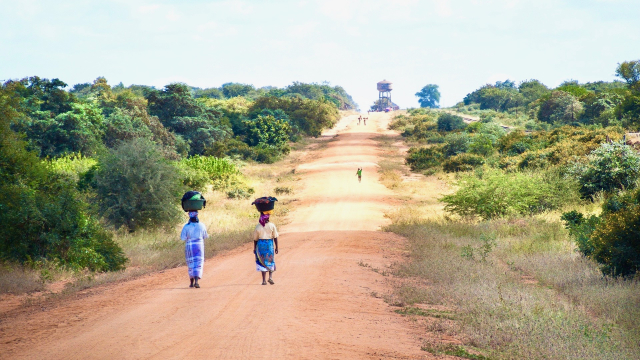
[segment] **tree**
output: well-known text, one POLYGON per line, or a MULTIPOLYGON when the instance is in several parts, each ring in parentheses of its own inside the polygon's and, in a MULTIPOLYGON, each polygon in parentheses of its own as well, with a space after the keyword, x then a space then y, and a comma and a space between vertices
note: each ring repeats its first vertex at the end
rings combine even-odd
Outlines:
POLYGON ((99 207, 103 216, 116 227, 125 227, 132 231, 141 228, 145 228, 154 226, 173 225, 180 215, 180 209, 176 206, 182 190, 182 186, 177 169, 163 158, 161 150, 153 141, 145 138, 136 138, 122 143, 101 157, 98 171, 95 176, 99 207))
POLYGON ((537 80, 533 79, 522 82, 519 86, 518 90, 524 99, 524 104, 526 105, 533 102, 541 97, 546 94, 550 92, 549 88, 537 80))
POLYGON ((439 108, 440 93, 438 89, 438 85, 433 84, 429 84, 425 86, 420 91, 415 94, 419 99, 420 106, 422 107, 435 108, 439 108))
POLYGON ((441 113, 438 118, 437 125, 438 131, 444 132, 457 130, 465 128, 466 126, 462 117, 448 113, 441 113))
POLYGON ((619 64, 616 70, 616 75, 626 81, 630 89, 634 91, 640 91, 640 60, 635 61, 629 61, 619 64))
POLYGON ((253 85, 244 84, 238 83, 226 83, 222 85, 222 92, 226 98, 231 98, 239 96, 244 96, 253 90, 255 90, 253 85))
POLYGON ((579 118, 583 110, 583 106, 581 102, 576 99, 572 94, 562 91, 556 90, 544 97, 538 113, 539 120, 544 122, 551 123, 570 124, 576 122, 579 118))
POLYGON ((264 116, 259 115, 255 120, 251 120, 244 122, 247 129, 247 143, 252 146, 265 145, 273 147, 284 153, 288 153, 288 146, 290 127, 286 120, 282 119, 279 120, 270 115, 264 116))

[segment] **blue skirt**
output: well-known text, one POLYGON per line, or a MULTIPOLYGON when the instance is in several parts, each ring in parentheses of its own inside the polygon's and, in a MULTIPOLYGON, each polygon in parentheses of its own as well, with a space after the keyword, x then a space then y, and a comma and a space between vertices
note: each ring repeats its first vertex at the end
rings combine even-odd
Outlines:
POLYGON ((191 240, 186 242, 185 247, 185 255, 186 261, 188 268, 189 278, 202 278, 203 271, 204 255, 204 242, 201 238, 196 240, 191 240))
POLYGON ((259 239, 256 246, 256 267, 257 271, 265 272, 268 271, 275 271, 276 267, 274 257, 274 243, 273 239, 259 239))

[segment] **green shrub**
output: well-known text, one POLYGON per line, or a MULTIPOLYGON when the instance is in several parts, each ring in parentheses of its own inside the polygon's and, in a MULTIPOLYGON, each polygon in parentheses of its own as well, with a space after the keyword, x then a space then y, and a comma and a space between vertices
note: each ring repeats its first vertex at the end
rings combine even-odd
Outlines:
POLYGON ((443 154, 447 157, 454 156, 462 153, 466 153, 469 149, 469 146, 471 142, 471 136, 466 133, 454 133, 445 135, 444 141, 443 154))
POLYGON ((463 129, 467 126, 466 125, 462 117, 448 113, 442 112, 439 116, 437 122, 437 127, 438 131, 445 132, 453 131, 463 129))
POLYGON ((240 187, 235 187, 228 191, 227 192, 227 197, 231 199, 247 199, 253 195, 254 193, 254 189, 244 186, 238 186, 240 187))
POLYGON ((574 183, 555 173, 548 172, 544 173, 539 172, 527 173, 520 172, 508 173, 494 169, 487 169, 475 174, 464 175, 456 184, 458 189, 455 193, 445 196, 440 199, 445 205, 445 210, 462 216, 477 216, 486 219, 517 215, 530 215, 557 208, 576 201, 578 197, 574 183))
POLYGON ((106 219, 117 228, 124 226, 132 231, 141 228, 156 226, 172 225, 178 220, 181 212, 178 206, 183 187, 180 181, 180 175, 178 170, 162 157, 161 151, 157 145, 148 139, 140 138, 122 143, 101 157, 99 168, 96 174, 97 193, 101 212, 106 219))
POLYGON ((415 148, 410 148, 407 156, 405 160, 407 165, 410 166, 411 170, 416 171, 426 170, 432 168, 440 166, 441 162, 444 157, 441 151, 441 148, 432 146, 433 147, 415 148))
POLYGON ((640 270, 640 190, 612 196, 602 205, 602 216, 591 216, 587 218, 576 211, 565 213, 562 218, 565 222, 565 225, 576 242, 579 251, 584 255, 596 261, 601 265, 601 269, 604 274, 615 276, 632 276, 640 270))
POLYGON ((575 164, 570 171, 581 184, 580 192, 585 197, 593 197, 597 192, 604 191, 609 192, 615 190, 630 189, 635 187, 637 183, 637 179, 640 172, 640 156, 629 146, 621 142, 603 143, 598 149, 593 151, 588 155, 586 164, 575 164))
POLYGON ((464 153, 457 155, 453 156, 445 160, 442 165, 444 171, 449 172, 461 172, 473 170, 475 168, 484 164, 484 157, 474 154, 470 154, 464 153))

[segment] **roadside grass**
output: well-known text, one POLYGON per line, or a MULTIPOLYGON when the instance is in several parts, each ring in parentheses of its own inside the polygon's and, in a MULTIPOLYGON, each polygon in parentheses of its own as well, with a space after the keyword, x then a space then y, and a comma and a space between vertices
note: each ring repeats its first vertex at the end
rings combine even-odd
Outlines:
POLYGON ((448 306, 456 309, 454 325, 439 326, 437 321, 430 328, 436 332, 459 338, 464 344, 481 349, 492 358, 620 359, 640 358, 640 331, 640 285, 638 281, 604 278, 594 264, 576 255, 570 241, 560 223, 540 218, 533 218, 484 222, 471 222, 407 217, 407 210, 390 214, 393 223, 385 229, 406 237, 409 241, 410 261, 396 266, 395 275, 405 278, 420 278, 426 280, 428 285, 422 286, 407 282, 396 289, 393 302, 409 306, 420 304, 448 306), (495 237, 495 246, 489 250, 484 262, 478 257, 465 256, 465 249, 482 250, 483 244, 480 239, 482 234, 490 234, 495 237))

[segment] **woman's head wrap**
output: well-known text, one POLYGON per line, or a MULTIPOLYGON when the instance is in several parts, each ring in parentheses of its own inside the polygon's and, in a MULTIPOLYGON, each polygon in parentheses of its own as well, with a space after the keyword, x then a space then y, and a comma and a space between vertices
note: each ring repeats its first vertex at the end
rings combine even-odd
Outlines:
POLYGON ((271 215, 262 213, 259 219, 259 223, 263 226, 265 226, 268 221, 269 223, 269 218, 270 216, 271 215))
POLYGON ((198 223, 199 221, 198 216, 198 212, 196 211, 189 211, 189 222, 198 223))

